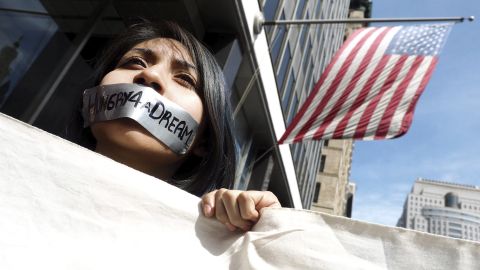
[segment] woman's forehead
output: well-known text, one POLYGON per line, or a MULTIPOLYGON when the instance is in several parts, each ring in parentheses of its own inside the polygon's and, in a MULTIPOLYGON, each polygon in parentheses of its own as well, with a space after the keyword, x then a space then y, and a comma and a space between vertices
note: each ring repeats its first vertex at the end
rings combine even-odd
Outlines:
POLYGON ((189 62, 192 62, 192 58, 187 48, 182 44, 178 41, 170 38, 156 38, 150 40, 144 41, 134 46, 130 51, 134 51, 136 49, 147 49, 152 52, 155 56, 164 58, 166 55, 173 58, 182 59, 189 62))

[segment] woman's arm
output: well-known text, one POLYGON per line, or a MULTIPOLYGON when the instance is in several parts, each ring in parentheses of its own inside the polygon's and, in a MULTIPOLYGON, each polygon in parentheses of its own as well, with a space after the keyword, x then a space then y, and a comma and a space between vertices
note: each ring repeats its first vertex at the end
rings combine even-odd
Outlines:
POLYGON ((208 193, 202 196, 202 207, 205 217, 214 217, 224 224, 230 231, 234 231, 238 228, 247 232, 258 221, 260 208, 269 207, 273 207, 277 208, 281 206, 277 198, 272 192, 266 191, 247 191, 237 190, 219 189, 208 193))

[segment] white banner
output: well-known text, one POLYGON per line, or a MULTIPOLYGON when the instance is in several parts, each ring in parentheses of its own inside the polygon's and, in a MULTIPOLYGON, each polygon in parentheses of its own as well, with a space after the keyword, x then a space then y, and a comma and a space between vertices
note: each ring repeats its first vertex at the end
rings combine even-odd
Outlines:
POLYGON ((0 269, 201 269, 435 269, 480 269, 480 245, 477 243, 366 223, 307 211, 288 209, 269 209, 263 212, 259 223, 248 233, 232 233, 215 220, 203 217, 199 211, 199 198, 102 156, 10 118, 0 114, 0 269))

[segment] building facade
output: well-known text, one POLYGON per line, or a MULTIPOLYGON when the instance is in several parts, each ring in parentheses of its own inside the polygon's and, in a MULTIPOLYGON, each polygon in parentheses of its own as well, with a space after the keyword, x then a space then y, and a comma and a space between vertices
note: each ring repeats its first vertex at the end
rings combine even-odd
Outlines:
POLYGON ((176 22, 191 32, 213 52, 223 70, 232 101, 239 157, 235 188, 246 189, 270 190, 278 196, 284 207, 309 208, 314 194, 315 182, 321 159, 321 142, 311 142, 293 145, 277 145, 278 140, 315 83, 333 54, 343 41, 344 25, 264 27, 259 35, 253 31, 254 17, 261 12, 269 19, 345 18, 348 13, 348 0, 331 1, 311 0, 286 1, 272 0, 97 0, 38 0, 16 1, 0 0, 0 112, 21 120, 54 134, 76 141, 76 132, 68 128, 78 116, 83 90, 93 86, 94 59, 111 38, 122 31, 139 16, 153 21, 168 20, 176 22))
POLYGON ((337 215, 351 217, 353 203, 356 187, 354 183, 350 181, 350 171, 352 159, 353 145, 353 140, 326 140, 321 150, 321 161, 316 180, 316 186, 313 200, 311 210, 337 215))
MULTIPOLYGON (((284 121, 288 127, 299 108, 303 104, 328 63, 343 42, 345 24, 326 24, 324 25, 311 25, 271 26, 266 28, 272 64, 274 68, 284 121)), ((265 0, 260 2, 266 20, 296 20, 346 18, 348 14, 349 1, 307 1, 303 0, 291 1, 265 0)), ((319 171, 322 166, 322 141, 312 141, 294 144, 290 148, 292 153, 298 185, 303 207, 307 209, 311 209, 319 171)), ((330 193, 327 198, 331 198, 330 193)))
POLYGON ((404 204, 403 212, 396 226, 432 233, 452 237, 476 241, 480 241, 480 187, 471 185, 459 184, 418 178, 415 182, 409 195, 408 195, 404 204))
MULTIPOLYGON (((314 195, 311 209, 315 211, 323 212, 336 215, 351 217, 356 187, 354 183, 350 181, 350 171, 354 146, 353 140, 329 140, 324 142, 321 152, 321 156, 320 167, 317 174, 314 195)), ((370 18, 371 14, 372 2, 368 0, 351 0, 349 6, 349 13, 348 17, 355 19, 370 18)), ((367 24, 357 23, 353 24, 346 24, 345 39, 357 29, 368 26, 367 24)))
MULTIPOLYGON (((371 18, 372 8, 372 1, 370 0, 351 0, 350 3, 349 14, 349 18, 356 19, 371 18)), ((345 35, 347 37, 355 31, 361 28, 369 26, 368 25, 368 23, 350 23, 352 24, 348 24, 346 28, 345 35)))

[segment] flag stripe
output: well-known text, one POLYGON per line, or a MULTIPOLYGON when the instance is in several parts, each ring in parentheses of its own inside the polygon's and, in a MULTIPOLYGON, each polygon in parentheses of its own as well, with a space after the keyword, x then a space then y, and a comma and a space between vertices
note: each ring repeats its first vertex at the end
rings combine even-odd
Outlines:
POLYGON ((400 131, 399 129, 399 133, 396 137, 401 136, 407 132, 411 124, 413 117, 415 107, 418 100, 426 86, 429 80, 438 61, 438 59, 437 58, 433 58, 425 75, 415 94, 407 112, 404 117, 402 123, 400 131))
POLYGON ((371 34, 374 28, 368 28, 363 32, 359 33, 358 38, 352 43, 350 48, 342 53, 335 57, 335 60, 331 63, 332 67, 332 71, 326 76, 324 82, 318 90, 319 94, 312 97, 310 104, 313 105, 308 107, 307 114, 303 118, 295 131, 291 136, 293 138, 292 141, 294 141, 295 137, 304 130, 306 126, 310 126, 314 123, 311 122, 312 117, 314 117, 315 113, 318 108, 318 103, 323 99, 329 94, 328 89, 335 85, 339 77, 339 73, 345 74, 346 69, 345 64, 349 57, 353 57, 359 48, 358 44, 365 41, 366 37, 371 34))
POLYGON ((388 28, 380 28, 377 36, 373 36, 372 44, 365 48, 369 50, 367 51, 364 58, 362 59, 360 64, 356 70, 352 80, 350 80, 347 86, 335 104, 330 108, 328 115, 324 117, 320 116, 320 118, 325 119, 318 129, 317 129, 313 135, 313 138, 319 138, 323 136, 325 131, 341 109, 345 109, 343 106, 347 100, 351 95, 355 88, 358 82, 362 77, 363 73, 368 72, 368 66, 381 43, 383 39, 388 32, 388 28))
POLYGON ((340 123, 337 126, 333 133, 333 137, 337 137, 345 135, 347 125, 354 115, 355 113, 359 111, 359 107, 365 102, 369 100, 369 94, 373 87, 374 83, 378 78, 390 58, 391 57, 381 57, 381 59, 376 66, 374 71, 368 79, 360 93, 355 100, 349 110, 347 114, 342 118, 340 123))
POLYGON ((387 90, 391 87, 408 57, 406 56, 400 56, 398 60, 394 65, 390 73, 386 79, 377 96, 374 97, 367 107, 362 115, 358 124, 355 132, 354 137, 364 137, 368 127, 370 123, 370 120, 373 115, 376 108, 381 98, 387 90))
POLYGON ((406 59, 401 68, 399 72, 395 78, 393 83, 384 92, 380 98, 379 96, 379 101, 375 108, 374 112, 368 123, 367 129, 364 135, 364 140, 373 140, 377 130, 379 127, 382 118, 388 108, 388 105, 402 81, 408 73, 409 70, 414 61, 414 57, 404 56, 406 59))
POLYGON ((362 110, 362 104, 371 99, 378 91, 380 87, 374 87, 377 80, 382 73, 385 72, 384 68, 390 58, 388 57, 382 57, 384 54, 393 36, 399 29, 399 27, 395 27, 393 28, 388 28, 388 31, 385 36, 375 54, 372 61, 367 68, 368 71, 364 74, 356 88, 355 93, 351 98, 355 97, 355 100, 350 104, 347 103, 344 110, 349 112, 344 113, 343 117, 338 117, 334 120, 334 124, 329 127, 325 136, 330 138, 332 137, 353 136, 352 128, 346 129, 352 125, 356 125, 359 119, 358 115, 359 115, 358 111, 362 110))
POLYGON ((421 64, 415 73, 403 96, 393 117, 392 118, 388 133, 385 137, 385 139, 396 137, 401 127, 402 121, 408 111, 413 100, 414 96, 417 92, 420 85, 434 58, 430 56, 423 56, 423 60, 421 64))
POLYGON ((411 81, 415 73, 424 59, 423 56, 415 56, 413 62, 410 66, 406 75, 401 81, 396 89, 391 89, 393 95, 387 106, 385 111, 379 124, 375 135, 375 139, 383 139, 388 133, 390 126, 392 118, 405 92, 407 87, 411 81))
POLYGON ((364 35, 370 31, 374 30, 371 28, 367 28, 363 29, 360 29, 354 32, 350 38, 347 41, 340 49, 333 58, 332 62, 329 64, 324 72, 321 76, 319 81, 316 84, 312 92, 303 105, 297 114, 294 118, 291 124, 287 127, 286 131, 279 141, 279 144, 286 143, 292 143, 292 138, 287 142, 286 140, 295 128, 298 127, 304 118, 304 116, 316 96, 317 96, 320 89, 326 79, 327 78, 338 61, 338 58, 344 54, 344 52, 351 50, 355 43, 364 35))
POLYGON ((340 69, 336 74, 331 85, 327 88, 325 96, 321 100, 319 105, 318 105, 313 113, 308 120, 303 126, 299 132, 295 137, 293 141, 297 142, 302 140, 302 138, 312 125, 317 118, 316 116, 321 113, 329 101, 335 93, 340 83, 346 74, 352 62, 364 43, 368 40, 368 38, 372 33, 374 31, 369 31, 355 46, 350 54, 347 56, 340 69))
POLYGON ((388 55, 384 55, 380 60, 375 70, 369 78, 362 93, 366 97, 361 100, 355 105, 360 105, 357 107, 352 109, 353 112, 349 118, 345 118, 345 123, 347 123, 344 131, 338 135, 339 137, 344 136, 349 136, 353 137, 356 128, 361 118, 363 112, 368 105, 371 100, 377 95, 381 88, 382 81, 384 80, 380 78, 386 78, 389 70, 385 68, 391 62, 397 60, 392 57, 388 55))
MULTIPOLYGON (((345 91, 349 84, 352 80, 351 78, 356 77, 360 79, 362 74, 358 74, 357 70, 361 70, 365 71, 365 66, 363 62, 369 51, 369 47, 371 47, 375 41, 378 36, 383 33, 384 28, 378 30, 370 36, 368 38, 365 43, 363 43, 361 50, 357 52, 357 53, 351 62, 352 64, 348 66, 348 71, 342 79, 337 85, 333 95, 328 100, 325 98, 316 102, 318 104, 322 102, 326 104, 321 112, 318 107, 314 114, 310 116, 315 118, 314 123, 313 121, 312 126, 317 127, 321 127, 328 124, 325 120, 328 115, 334 110, 339 109, 343 114, 342 106, 338 107, 336 105, 343 100, 349 96, 344 96, 345 91)), ((312 128, 304 134, 304 138, 312 138, 316 132, 314 127, 312 128)), ((356 82, 353 86, 352 91, 356 86, 356 82)), ((369 57, 372 55, 370 53, 369 57)))
POLYGON ((402 26, 376 28, 372 27, 357 31, 342 47, 330 63, 297 115, 279 141, 279 143, 289 143, 312 139, 348 138, 363 139, 385 139, 397 137, 407 131, 412 119, 414 107, 426 85, 437 62, 436 58, 440 51, 453 24, 402 26))

